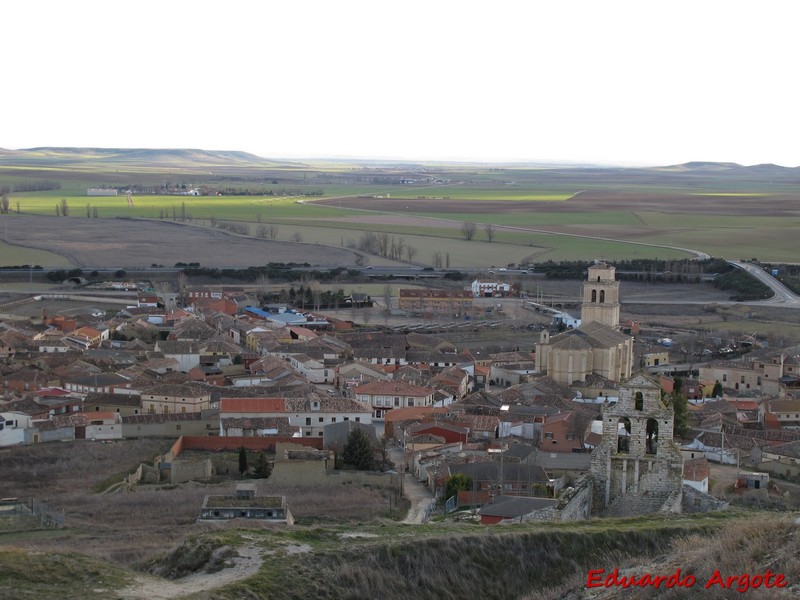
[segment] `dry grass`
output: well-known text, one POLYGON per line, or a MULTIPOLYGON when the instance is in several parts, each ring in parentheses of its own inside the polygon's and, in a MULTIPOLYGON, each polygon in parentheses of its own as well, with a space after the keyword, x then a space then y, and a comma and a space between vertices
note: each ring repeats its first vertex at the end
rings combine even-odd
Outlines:
MULTIPOLYGON (((259 529, 265 527, 258 522, 196 523, 205 495, 229 495, 236 485, 234 480, 205 484, 191 482, 180 486, 140 486, 132 493, 96 494, 93 490, 106 487, 131 472, 142 462, 149 463, 170 446, 169 440, 139 439, 106 444, 87 441, 46 444, 11 448, 0 453, 0 476, 2 497, 37 498, 65 511, 67 528, 34 535, 14 534, 0 538, 0 544, 14 543, 18 546, 35 550, 66 551, 79 547, 82 553, 126 566, 140 565, 192 535, 240 527, 259 529)), ((260 494, 285 495, 292 512, 299 524, 322 523, 338 524, 370 521, 388 514, 388 496, 381 490, 354 486, 330 487, 317 488, 295 487, 261 490, 260 494)))

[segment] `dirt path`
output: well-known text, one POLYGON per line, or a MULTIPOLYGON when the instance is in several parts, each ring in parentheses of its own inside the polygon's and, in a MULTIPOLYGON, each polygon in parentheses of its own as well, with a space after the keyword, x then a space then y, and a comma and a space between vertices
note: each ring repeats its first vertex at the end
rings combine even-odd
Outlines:
MULTIPOLYGON (((401 522, 407 524, 422 524, 429 505, 433 503, 434 499, 428 489, 424 486, 412 475, 407 473, 404 479, 404 491, 405 495, 412 503, 406 518, 401 522)), ((398 472, 402 472, 404 465, 404 453, 401 447, 392 447, 390 450, 390 457, 398 472)))
POLYGON ((170 580, 144 575, 138 575, 129 587, 120 591, 118 597, 125 599, 135 599, 164 600, 182 597, 191 594, 215 589, 252 576, 258 571, 264 561, 259 550, 253 546, 243 546, 238 548, 239 556, 232 559, 233 566, 224 569, 215 573, 203 573, 191 575, 177 580, 170 580))

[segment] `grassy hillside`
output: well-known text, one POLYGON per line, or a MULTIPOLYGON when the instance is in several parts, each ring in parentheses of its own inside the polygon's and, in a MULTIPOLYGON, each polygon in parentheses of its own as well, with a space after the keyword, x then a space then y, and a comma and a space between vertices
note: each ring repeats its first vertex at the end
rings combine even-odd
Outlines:
MULTIPOLYGON (((717 568, 727 576, 770 571, 783 574, 789 584, 783 589, 749 591, 756 598, 792 598, 800 589, 800 532, 794 517, 787 515, 734 512, 705 515, 593 521, 567 524, 539 524, 486 527, 469 524, 437 524, 413 527, 394 524, 284 529, 248 529, 213 531, 189 539, 142 566, 151 573, 170 573, 189 578, 158 584, 159 580, 77 555, 28 554, 20 550, 0 551, 0 597, 34 597, 58 592, 60 597, 92 597, 99 590, 115 589, 105 597, 138 597, 143 585, 155 586, 167 597, 193 590, 192 598, 304 599, 309 598, 459 599, 464 598, 612 598, 624 591, 617 588, 593 590, 586 596, 582 595, 589 569, 618 570, 626 575, 671 575, 679 567, 684 575, 691 574, 698 580, 692 590, 625 590, 625 598, 669 597, 685 598, 702 589, 717 568), (225 569, 237 553, 243 556, 261 555, 260 563, 225 569)), ((741 597, 736 590, 723 590, 715 587, 713 598, 741 597)))

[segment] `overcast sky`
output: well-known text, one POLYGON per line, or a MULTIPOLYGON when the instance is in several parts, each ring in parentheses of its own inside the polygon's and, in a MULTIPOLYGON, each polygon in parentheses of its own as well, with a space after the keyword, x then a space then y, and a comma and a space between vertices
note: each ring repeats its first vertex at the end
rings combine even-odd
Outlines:
POLYGON ((488 1, 246 1, 162 0, 110 1, 14 1, 2 4, 2 79, 0 147, 70 146, 176 148, 247 151, 266 157, 349 157, 505 161, 510 160, 594 162, 613 164, 671 164, 697 160, 800 165, 797 30, 800 7, 797 2, 683 1, 488 1))

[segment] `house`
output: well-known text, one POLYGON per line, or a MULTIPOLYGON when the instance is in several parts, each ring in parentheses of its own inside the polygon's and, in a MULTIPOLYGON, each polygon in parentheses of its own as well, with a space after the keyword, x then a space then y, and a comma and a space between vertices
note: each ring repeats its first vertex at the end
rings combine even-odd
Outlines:
POLYGON ((85 412, 53 416, 52 421, 55 427, 75 427, 75 439, 107 440, 122 439, 122 418, 120 414, 115 412, 94 412, 88 413, 85 412))
POLYGON ((782 427, 800 428, 800 398, 794 398, 792 399, 770 400, 768 404, 768 410, 775 416, 782 427))
POLYGON ((338 366, 336 372, 336 387, 343 390, 349 389, 358 385, 380 380, 390 380, 391 376, 382 369, 363 363, 354 362, 338 366))
POLYGON ((372 421, 371 411, 366 407, 356 402, 343 398, 321 398, 314 395, 308 397, 292 398, 269 397, 255 398, 221 398, 220 403, 220 417, 221 423, 228 419, 236 419, 266 417, 287 418, 292 428, 299 429, 303 437, 323 437, 325 425, 346 421, 352 421, 369 425, 372 421))
POLYGON ((0 447, 19 445, 25 443, 25 429, 30 428, 32 424, 33 420, 31 416, 27 414, 19 412, 13 412, 0 412, 0 447))
POLYGON ((131 385, 129 380, 121 376, 114 373, 100 373, 91 375, 82 375, 65 378, 63 387, 70 392, 75 392, 85 394, 91 393, 106 394, 113 394, 119 390, 130 389, 131 385))
POLYGON ((200 363, 200 347, 197 341, 180 341, 160 340, 155 343, 154 352, 161 352, 165 358, 170 358, 176 360, 178 364, 178 371, 186 373, 200 363))
POLYGON ((245 437, 260 437, 269 436, 292 437, 298 437, 302 435, 299 427, 292 426, 288 417, 251 417, 235 418, 228 417, 220 419, 220 435, 224 436, 245 437))
POLYGON ((288 354, 286 357, 293 368, 306 379, 312 383, 330 383, 334 381, 335 375, 335 368, 326 366, 323 361, 312 358, 305 354, 288 354))
POLYGON ((578 416, 574 411, 570 411, 546 417, 541 426, 541 435, 538 447, 543 451, 552 452, 575 452, 583 450, 582 432, 579 431, 578 416))
POLYGON ((461 316, 470 312, 473 304, 472 296, 469 291, 459 290, 412 288, 401 288, 399 292, 398 309, 414 314, 423 314, 428 313, 442 315, 461 316))
MULTIPOLYGON (((557 492, 560 487, 559 482, 551 480, 541 466, 523 464, 516 462, 507 462, 503 460, 494 461, 452 464, 448 466, 450 475, 458 473, 465 474, 473 480, 473 490, 487 490, 508 495, 518 495, 525 496, 537 493, 544 493, 544 488, 551 488, 555 486, 557 492)), ((548 495, 552 496, 554 490, 550 489, 548 495)))
POLYGON ((373 448, 379 448, 379 442, 374 425, 349 420, 325 425, 323 435, 323 448, 327 450, 343 450, 349 439, 350 434, 356 429, 359 429, 366 433, 372 443, 373 448))
POLYGON ((161 384, 142 390, 141 395, 142 412, 150 414, 193 413, 198 413, 211 409, 211 393, 203 388, 192 384, 161 384))
POLYGON ((497 495, 493 497, 490 503, 483 506, 478 512, 480 516, 480 523, 483 525, 494 525, 506 521, 521 520, 522 517, 535 511, 543 509, 555 505, 558 501, 552 498, 545 498, 497 495))
POLYGON ((708 493, 709 475, 709 466, 705 456, 693 459, 685 460, 683 468, 683 484, 688 485, 697 490, 703 493, 708 493))
POLYGON ((204 365, 198 365, 189 370, 187 374, 188 381, 194 381, 203 382, 209 385, 220 386, 224 386, 225 384, 226 377, 222 369, 216 366, 204 365))
POLYGON ((404 408, 418 406, 429 406, 433 404, 434 388, 418 386, 401 381, 376 381, 355 387, 353 391, 356 401, 372 407, 374 418, 384 418, 387 412, 395 408, 404 408))
POLYGON ((795 441, 784 444, 756 446, 751 450, 751 459, 753 463, 759 469, 780 477, 792 478, 800 476, 800 441, 795 441))
POLYGON ((219 415, 218 411, 204 411, 200 413, 141 414, 122 417, 122 427, 123 437, 127 439, 142 437, 161 437, 200 436, 217 436, 220 430, 219 415))
POLYGON ((125 394, 113 394, 89 393, 84 400, 83 406, 84 406, 83 412, 113 412, 121 414, 123 416, 131 416, 141 414, 141 400, 139 395, 125 394))
POLYGON ((471 295, 476 298, 481 297, 493 297, 506 296, 511 293, 511 288, 510 284, 493 281, 483 281, 476 279, 471 283, 471 295))
POLYGON ((420 423, 412 425, 406 429, 406 434, 411 437, 424 435, 428 435, 440 437, 444 440, 443 443, 453 443, 460 442, 464 443, 468 441, 469 430, 467 428, 458 426, 454 424, 439 421, 437 422, 420 423))

